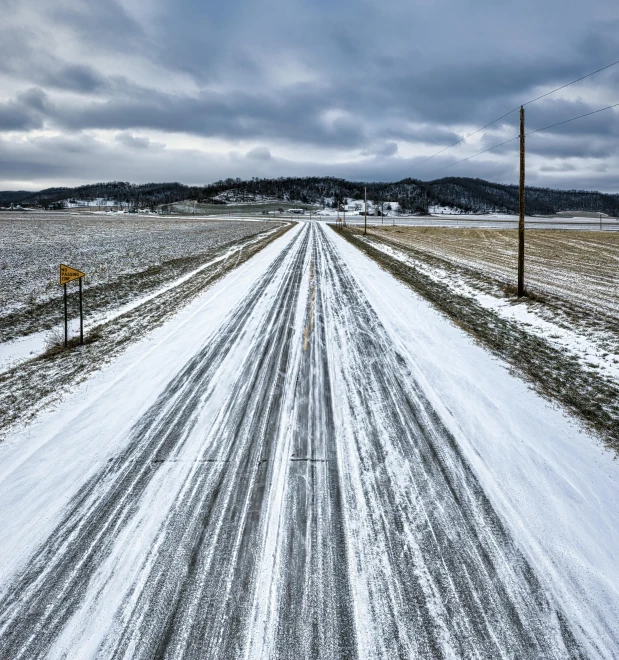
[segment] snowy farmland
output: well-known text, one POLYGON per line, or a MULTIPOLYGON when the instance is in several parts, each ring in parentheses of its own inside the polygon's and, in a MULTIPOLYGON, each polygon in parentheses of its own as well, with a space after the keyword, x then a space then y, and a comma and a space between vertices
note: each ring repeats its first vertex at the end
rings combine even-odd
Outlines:
MULTIPOLYGON (((525 244, 527 288, 540 295, 547 294, 562 299, 569 305, 576 303, 593 309, 596 313, 619 318, 619 232, 605 231, 554 231, 538 229, 526 232, 525 244)), ((459 228, 455 230, 427 227, 422 228, 378 227, 370 228, 370 235, 383 236, 398 243, 501 280, 506 284, 515 282, 517 271, 517 233, 509 230, 459 228)))
MULTIPOLYGON (((183 217, 144 216, 124 214, 93 215, 61 213, 0 213, 0 275, 3 281, 0 291, 0 307, 3 315, 61 295, 58 285, 58 263, 67 263, 86 272, 85 288, 114 282, 121 278, 178 260, 204 253, 211 249, 273 228, 273 223, 240 222, 183 217)), ((182 274, 182 265, 179 261, 177 273, 182 274)))
MULTIPOLYGON (((58 267, 62 262, 86 272, 85 283, 86 326, 91 327, 122 313, 146 298, 153 296, 208 264, 237 253, 283 225, 279 222, 241 221, 216 219, 127 215, 37 214, 0 213, 0 280, 0 372, 24 359, 42 353, 50 338, 50 331, 59 332, 63 321, 62 290, 58 283, 58 267)), ((68 286, 70 326, 76 331, 79 311, 76 284, 68 286)))

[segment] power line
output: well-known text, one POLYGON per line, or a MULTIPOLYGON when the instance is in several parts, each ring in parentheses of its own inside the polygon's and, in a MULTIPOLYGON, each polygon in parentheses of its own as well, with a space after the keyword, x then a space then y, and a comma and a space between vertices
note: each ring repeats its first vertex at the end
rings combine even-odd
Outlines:
POLYGON ((466 136, 460 140, 446 147, 432 155, 421 161, 412 166, 417 167, 422 164, 428 161, 438 155, 451 148, 460 144, 469 138, 484 130, 490 126, 494 124, 511 114, 520 107, 519 105, 517 109, 511 110, 507 113, 487 124, 481 128, 466 136))
POLYGON ((471 159, 475 157, 488 152, 513 141, 519 139, 519 135, 516 136, 496 145, 495 145, 484 150, 455 162, 449 165, 439 168, 428 173, 429 175, 449 168, 466 161, 471 159))
MULTIPOLYGON (((612 108, 619 107, 619 103, 618 103, 590 112, 538 129, 525 133, 525 138, 533 134, 541 132, 560 125, 564 124, 589 116, 599 113, 612 108)), ((429 173, 432 174, 454 166, 461 163, 500 147, 513 141, 519 139, 520 135, 518 135, 507 140, 486 149, 449 165, 440 168, 429 173)))
POLYGON ((619 60, 614 62, 573 81, 535 98, 521 105, 524 106, 530 104, 555 92, 565 88, 598 73, 615 65, 619 63, 619 60))
POLYGON ((588 74, 541 95, 518 106, 477 130, 458 141, 444 148, 412 166, 415 168, 447 150, 462 143, 471 137, 477 134, 518 110, 521 106, 525 106, 530 104, 554 93, 572 85, 613 66, 619 64, 619 60, 614 62, 588 74))
POLYGON ((574 121, 578 119, 592 115, 612 108, 619 107, 619 103, 617 103, 612 105, 590 112, 580 115, 576 117, 559 122, 530 132, 525 134, 525 137, 532 134, 536 133, 567 123, 574 121))

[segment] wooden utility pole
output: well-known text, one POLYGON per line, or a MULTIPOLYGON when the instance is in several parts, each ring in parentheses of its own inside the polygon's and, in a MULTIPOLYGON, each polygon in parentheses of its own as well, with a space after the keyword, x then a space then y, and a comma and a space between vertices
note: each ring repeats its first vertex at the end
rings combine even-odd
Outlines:
POLYGON ((367 233, 367 189, 368 188, 364 187, 364 207, 365 205, 364 214, 364 235, 368 234, 367 233))
POLYGON ((525 222, 525 118, 523 105, 520 109, 520 171, 519 194, 519 216, 518 239, 518 276, 517 293, 518 299, 524 295, 524 244, 525 222))

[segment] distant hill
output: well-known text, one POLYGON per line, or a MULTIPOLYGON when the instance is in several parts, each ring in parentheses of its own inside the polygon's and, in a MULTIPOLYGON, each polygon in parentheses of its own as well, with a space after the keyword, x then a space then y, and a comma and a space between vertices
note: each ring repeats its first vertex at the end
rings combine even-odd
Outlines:
MULTIPOLYGON (((329 177, 270 178, 245 180, 231 178, 203 186, 187 186, 178 182, 138 184, 118 182, 92 184, 71 188, 51 188, 37 192, 17 191, 0 192, 0 205, 17 204, 47 208, 57 207, 70 200, 110 199, 134 207, 155 207, 189 199, 207 203, 224 204, 257 201, 275 201, 335 206, 346 198, 361 199, 366 186, 369 200, 373 202, 387 201, 396 202, 409 213, 426 213, 430 207, 442 206, 466 213, 482 213, 495 212, 516 214, 518 210, 518 189, 516 185, 498 184, 479 179, 452 177, 429 181, 408 178, 398 182, 364 183, 329 177)), ((600 212, 614 216, 619 215, 619 194, 606 194, 593 191, 567 190, 527 187, 527 213, 539 215, 568 211, 600 212)))
POLYGON ((72 200, 72 199, 89 201, 97 199, 108 199, 117 201, 129 206, 145 207, 176 202, 199 195, 202 188, 192 188, 179 183, 163 183, 133 184, 126 182, 110 182, 85 185, 73 188, 50 188, 37 192, 0 192, 0 205, 5 205, 11 203, 25 205, 35 205, 47 208, 52 207, 60 202, 72 200))
POLYGON ((34 194, 30 191, 0 191, 0 205, 8 204, 13 203, 19 203, 23 199, 27 198, 34 194))

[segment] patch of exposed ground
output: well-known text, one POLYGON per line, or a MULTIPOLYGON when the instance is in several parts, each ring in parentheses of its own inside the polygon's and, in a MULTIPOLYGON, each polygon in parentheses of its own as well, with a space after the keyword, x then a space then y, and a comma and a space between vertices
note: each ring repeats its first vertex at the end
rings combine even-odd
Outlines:
MULTIPOLYGON (((203 269, 174 287, 148 300, 113 320, 93 327, 86 336, 84 346, 78 346, 75 339, 67 350, 61 346, 51 347, 46 353, 19 365, 0 375, 0 440, 11 430, 27 422, 45 407, 59 402, 59 393, 67 382, 78 383, 83 381, 91 374, 116 357, 132 343, 163 323, 218 280, 289 230, 292 225, 287 225, 256 240, 240 239, 241 248, 226 258, 203 269)), ((214 251, 223 256, 231 249, 229 243, 214 251)), ((210 252, 209 259, 213 259, 218 255, 210 252)))
MULTIPOLYGON (((605 359, 611 358, 609 369, 605 371, 553 337, 545 335, 545 325, 555 321, 557 328, 570 325, 596 334, 595 339, 616 352, 619 340, 612 322, 614 311, 607 306, 597 315, 590 307, 547 294, 535 296, 534 290, 525 303, 524 319, 506 313, 502 306, 516 305, 508 281, 496 264, 498 257, 488 255, 489 245, 483 241, 484 230, 439 230, 453 235, 449 237, 440 236, 432 251, 425 247, 437 230, 430 229, 418 245, 415 241, 416 235, 423 230, 409 228, 394 232, 370 230, 365 238, 360 229, 348 228, 342 232, 344 237, 402 281, 431 302, 451 320, 504 360, 546 398, 559 403, 583 423, 601 436, 609 447, 619 452, 619 380, 614 375, 611 353, 602 354, 605 359), (483 235, 476 253, 482 265, 478 271, 475 267, 473 245, 476 233, 483 235), (445 245, 453 246, 454 259, 447 259, 445 245), (467 239, 472 243, 466 250, 457 244, 467 239), (537 324, 527 322, 527 313, 540 320, 537 324), (465 237, 463 231, 474 235, 465 237)), ((536 243, 543 239, 530 234, 554 234, 559 232, 530 232, 529 239, 536 243)), ((570 244, 575 252, 574 242, 558 236, 557 245, 570 244)), ((504 241, 510 237, 490 237, 489 242, 504 241)), ((587 240, 584 250, 590 253, 594 248, 587 240)), ((500 235, 514 232, 494 231, 500 235)))

